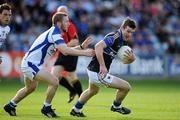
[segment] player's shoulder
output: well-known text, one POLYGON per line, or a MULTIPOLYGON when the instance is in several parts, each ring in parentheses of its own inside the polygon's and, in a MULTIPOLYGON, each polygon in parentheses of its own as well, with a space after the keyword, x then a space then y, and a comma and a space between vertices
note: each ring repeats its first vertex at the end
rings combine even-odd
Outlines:
POLYGON ((61 33, 59 29, 58 26, 52 26, 49 30, 49 34, 52 35, 62 34, 61 33))
POLYGON ((7 32, 10 32, 10 26, 6 25, 8 26, 0 26, 2 28, 7 32))
POLYGON ((119 35, 118 31, 113 31, 105 35, 105 39, 107 37, 113 37, 115 39, 120 36, 119 35))
POLYGON ((7 31, 10 32, 10 26, 6 26, 7 31))

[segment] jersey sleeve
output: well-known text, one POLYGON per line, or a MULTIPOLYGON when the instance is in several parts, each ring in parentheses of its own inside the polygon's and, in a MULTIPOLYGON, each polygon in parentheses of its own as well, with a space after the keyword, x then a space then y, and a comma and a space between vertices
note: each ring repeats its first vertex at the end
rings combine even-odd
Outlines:
POLYGON ((105 36, 105 38, 103 40, 105 43, 107 47, 112 46, 115 40, 113 36, 105 36))
POLYGON ((57 35, 52 35, 52 37, 55 43, 58 44, 64 44, 65 43, 63 38, 62 38, 61 34, 55 34, 57 35))
POLYGON ((62 37, 62 36, 58 28, 59 27, 55 27, 52 33, 52 40, 53 40, 55 44, 64 44, 65 43, 63 38, 62 37))

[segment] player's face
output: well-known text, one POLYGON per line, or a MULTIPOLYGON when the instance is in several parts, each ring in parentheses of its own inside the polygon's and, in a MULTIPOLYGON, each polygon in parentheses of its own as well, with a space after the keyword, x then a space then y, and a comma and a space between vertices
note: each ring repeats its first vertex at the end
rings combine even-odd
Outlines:
POLYGON ((3 10, 1 14, 0 12, 0 21, 2 25, 8 25, 10 23, 11 17, 12 15, 11 10, 3 10))
POLYGON ((135 29, 133 29, 128 26, 126 26, 126 27, 122 29, 122 33, 125 40, 128 41, 132 39, 132 33, 135 32, 135 29))
POLYGON ((63 19, 61 26, 61 28, 63 31, 67 31, 70 23, 69 24, 69 20, 68 16, 65 16, 63 19))

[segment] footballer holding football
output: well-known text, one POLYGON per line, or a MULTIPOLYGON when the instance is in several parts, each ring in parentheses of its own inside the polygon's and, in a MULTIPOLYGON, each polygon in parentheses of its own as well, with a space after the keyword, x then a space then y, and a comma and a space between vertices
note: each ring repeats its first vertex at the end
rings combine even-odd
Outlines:
MULTIPOLYGON (((136 26, 136 24, 134 20, 128 17, 123 21, 123 22, 120 28, 114 32, 112 32, 106 35, 103 40, 99 41, 95 46, 95 52, 96 56, 93 57, 90 63, 87 68, 87 71, 89 79, 89 86, 81 95, 78 100, 73 107, 70 113, 71 115, 81 117, 85 117, 85 116, 81 110, 86 102, 92 97, 97 94, 100 88, 100 85, 104 85, 110 88, 118 89, 117 90, 117 92, 111 107, 111 111, 116 112, 123 114, 128 114, 132 111, 131 110, 127 108, 122 106, 122 103, 124 99, 128 93, 131 88, 130 84, 126 81, 121 78, 119 78, 108 73, 108 71, 113 60, 121 46, 126 45, 128 45, 128 43, 131 39, 133 31, 134 32, 135 32, 136 26)), ((135 59, 135 55, 134 55, 133 51, 127 51, 127 54, 124 62, 122 63, 128 64, 132 63, 135 59)))

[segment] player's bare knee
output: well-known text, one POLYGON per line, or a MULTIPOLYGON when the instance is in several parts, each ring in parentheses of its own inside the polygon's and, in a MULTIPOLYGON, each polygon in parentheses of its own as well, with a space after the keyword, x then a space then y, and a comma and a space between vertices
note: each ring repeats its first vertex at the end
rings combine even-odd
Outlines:
POLYGON ((131 85, 127 82, 126 86, 124 90, 127 92, 129 92, 131 89, 131 85))
POLYGON ((131 86, 127 81, 127 84, 124 90, 127 92, 129 92, 131 88, 131 86))
POLYGON ((119 88, 120 91, 129 92, 131 89, 131 85, 127 82, 124 86, 119 88))
POLYGON ((127 87, 128 85, 127 90, 130 91, 132 87, 131 86, 128 82, 127 85, 128 83, 127 87))
POLYGON ((59 74, 57 73, 52 72, 52 73, 55 77, 59 78, 59 74))
POLYGON ((53 87, 58 87, 59 86, 59 82, 58 77, 57 79, 56 77, 52 79, 50 83, 50 85, 55 86, 53 87))
POLYGON ((89 89, 88 92, 89 90, 89 95, 92 96, 96 95, 97 94, 99 90, 97 89, 89 89))
POLYGON ((36 90, 36 85, 32 85, 27 87, 26 86, 26 91, 27 93, 31 93, 36 90))
POLYGON ((60 86, 59 85, 59 81, 60 80, 56 79, 55 78, 53 86, 54 85, 56 87, 60 86))

